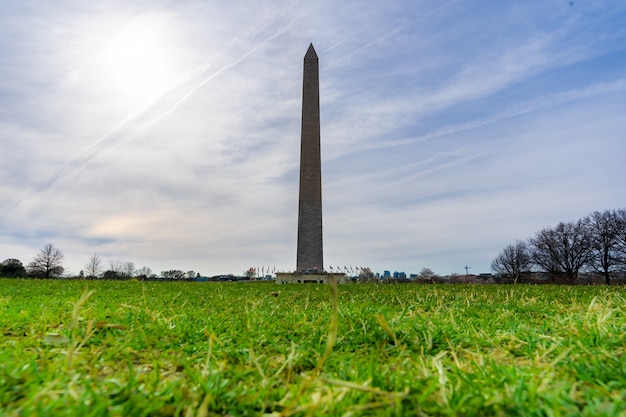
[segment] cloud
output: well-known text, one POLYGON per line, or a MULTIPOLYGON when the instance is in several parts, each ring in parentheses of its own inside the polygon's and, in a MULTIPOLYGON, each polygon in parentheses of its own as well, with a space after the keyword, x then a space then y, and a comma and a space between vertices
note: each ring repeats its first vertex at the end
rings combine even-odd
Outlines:
POLYGON ((102 252, 107 260, 127 260, 159 270, 175 268, 198 270, 206 274, 243 271, 252 265, 274 264, 284 271, 295 267, 302 58, 310 41, 320 54, 326 262, 414 272, 426 266, 445 274, 469 264, 475 272, 487 272, 492 258, 502 246, 551 223, 619 205, 624 186, 618 180, 618 156, 622 154, 625 31, 620 23, 626 12, 620 4, 505 3, 487 6, 478 1, 431 4, 423 1, 312 3, 231 1, 228 5, 203 2, 142 2, 129 6, 123 2, 73 4, 61 1, 54 4, 13 4, 0 17, 0 138, 5 156, 0 171, 0 227, 0 249, 8 257, 29 257, 50 240, 65 251, 69 269, 79 271, 93 252, 102 252))

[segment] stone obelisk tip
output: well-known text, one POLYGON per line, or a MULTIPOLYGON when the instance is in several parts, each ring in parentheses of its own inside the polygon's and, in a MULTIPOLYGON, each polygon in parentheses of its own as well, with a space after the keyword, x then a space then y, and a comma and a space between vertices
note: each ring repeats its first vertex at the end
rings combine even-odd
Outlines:
POLYGON ((317 59, 318 57, 312 43, 311 43, 306 53, 305 58, 306 59, 312 58, 317 59))

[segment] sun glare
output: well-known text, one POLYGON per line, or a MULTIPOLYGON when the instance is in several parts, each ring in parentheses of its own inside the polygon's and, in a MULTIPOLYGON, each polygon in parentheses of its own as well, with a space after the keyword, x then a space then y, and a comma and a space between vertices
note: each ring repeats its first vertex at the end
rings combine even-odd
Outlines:
POLYGON ((166 20, 155 16, 143 16, 131 20, 117 33, 110 40, 101 54, 100 65, 102 76, 114 93, 130 99, 144 99, 148 96, 155 94, 180 74, 181 68, 177 61, 177 54, 175 38, 166 20))

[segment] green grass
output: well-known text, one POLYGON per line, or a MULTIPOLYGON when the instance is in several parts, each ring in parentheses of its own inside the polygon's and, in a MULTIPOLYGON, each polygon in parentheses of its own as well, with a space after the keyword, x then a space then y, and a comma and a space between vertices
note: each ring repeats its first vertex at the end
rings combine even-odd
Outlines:
POLYGON ((332 286, 217 283, 161 283, 0 280, 0 416, 94 416, 333 415, 413 415, 626 416, 626 293, 623 287, 412 285, 340 285, 334 298, 332 286))

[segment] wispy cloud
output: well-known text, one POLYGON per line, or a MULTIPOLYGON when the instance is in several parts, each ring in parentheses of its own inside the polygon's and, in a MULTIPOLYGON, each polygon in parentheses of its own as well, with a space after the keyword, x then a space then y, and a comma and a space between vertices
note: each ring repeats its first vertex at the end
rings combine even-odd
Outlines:
POLYGON ((235 0, 227 5, 202 2, 146 2, 128 7, 124 2, 11 4, 0 14, 0 135, 4 157, 0 169, 0 252, 25 260, 50 240, 65 250, 69 268, 77 272, 94 251, 159 269, 195 269, 204 273, 241 272, 252 264, 275 264, 282 269, 294 268, 302 59, 310 41, 320 55, 326 256, 329 263, 369 265, 377 270, 393 269, 417 272, 425 265, 445 274, 472 263, 474 272, 485 272, 501 245, 523 238, 547 224, 622 204, 623 184, 616 180, 616 157, 623 154, 626 29, 622 27, 626 6, 615 3, 522 2, 490 4, 454 1, 434 5, 424 1, 295 3, 280 0, 258 4, 235 0))

